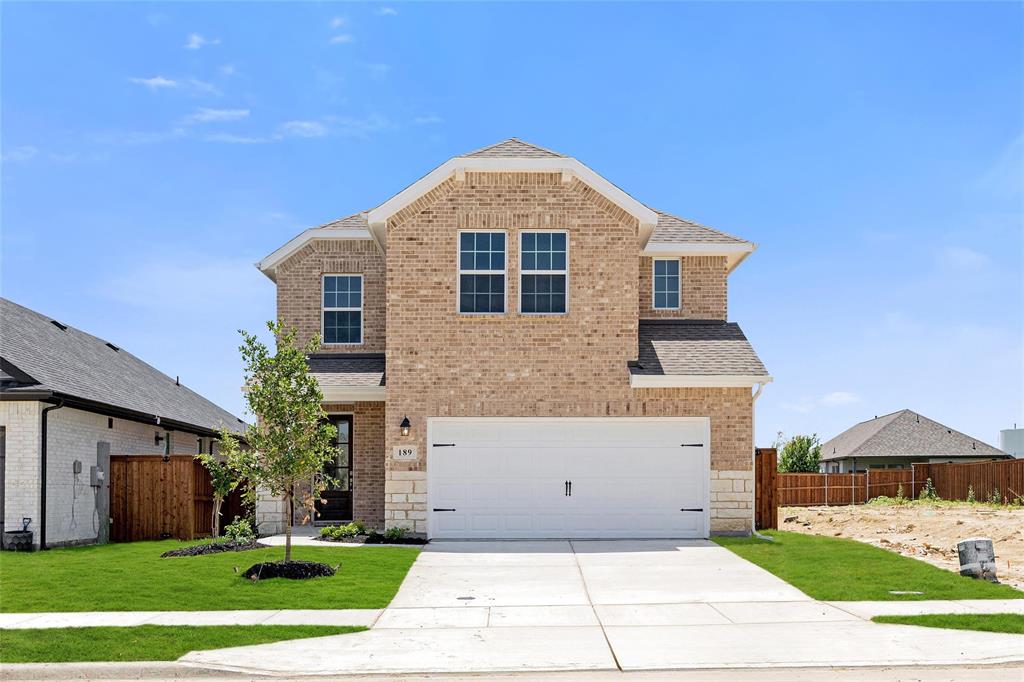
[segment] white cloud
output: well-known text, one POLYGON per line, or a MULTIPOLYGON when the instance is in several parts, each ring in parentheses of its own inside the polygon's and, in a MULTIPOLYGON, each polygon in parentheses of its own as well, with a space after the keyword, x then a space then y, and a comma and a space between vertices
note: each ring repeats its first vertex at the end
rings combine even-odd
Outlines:
POLYGON ((30 145, 22 145, 9 150, 0 155, 0 159, 4 162, 21 162, 28 161, 36 157, 39 153, 38 148, 30 145))
POLYGON ((186 79, 186 84, 193 90, 199 93, 220 95, 221 91, 213 84, 193 78, 186 79))
POLYGON ((354 38, 351 34, 341 34, 333 36, 329 39, 329 44, 345 44, 353 42, 354 38))
POLYGON ((444 119, 438 116, 434 115, 428 115, 426 116, 421 116, 413 118, 413 123, 416 125, 424 125, 439 124, 444 122, 444 119))
POLYGON ((280 128, 280 132, 283 136, 290 137, 302 137, 306 138, 321 137, 328 133, 328 128, 322 123, 317 121, 297 120, 293 120, 282 124, 280 128))
POLYGON ((221 66, 218 70, 220 74, 225 77, 229 77, 237 75, 238 71, 236 66, 229 63, 221 66))
POLYGON ((337 29, 347 24, 347 18, 339 16, 334 16, 329 23, 330 28, 337 29))
POLYGON ((386 6, 377 9, 375 13, 379 16, 394 16, 398 14, 397 10, 390 6, 386 6))
POLYGON ((130 77, 128 80, 133 83, 146 87, 152 90, 175 88, 180 86, 180 82, 158 75, 150 78, 130 77))
POLYGON ((378 132, 390 128, 391 124, 385 117, 375 114, 361 118, 329 116, 323 119, 330 124, 332 133, 344 136, 366 138, 372 133, 378 132))
POLYGON ((205 136, 203 139, 210 142, 215 142, 231 144, 241 144, 246 145, 266 143, 272 141, 270 138, 262 137, 255 137, 239 135, 227 133, 216 133, 205 136))
POLYGON ((194 124, 237 121, 247 117, 251 114, 249 109, 221 109, 199 108, 196 112, 185 118, 184 122, 187 124, 194 124))
POLYGON ((196 50, 200 49, 205 46, 212 45, 217 45, 221 42, 218 38, 210 39, 206 38, 200 34, 196 33, 192 33, 188 35, 187 40, 184 46, 185 49, 196 50))
POLYGON ((973 272, 989 267, 991 261, 988 256, 967 247, 957 246, 947 246, 939 252, 937 258, 940 265, 948 269, 967 272, 973 272))
POLYGON ((860 397, 853 393, 844 391, 836 391, 827 394, 820 399, 820 404, 826 407, 833 407, 849 405, 861 402, 860 397))
POLYGON ((159 143, 174 139, 186 137, 189 133, 183 128, 178 127, 163 131, 109 131, 97 133, 90 135, 93 141, 100 144, 105 144, 127 146, 135 146, 159 143))

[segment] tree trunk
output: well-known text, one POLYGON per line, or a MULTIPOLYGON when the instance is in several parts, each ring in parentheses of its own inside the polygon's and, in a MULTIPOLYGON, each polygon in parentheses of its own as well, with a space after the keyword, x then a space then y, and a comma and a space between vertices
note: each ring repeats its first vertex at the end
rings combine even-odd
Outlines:
POLYGON ((220 512, 221 505, 223 500, 218 495, 214 495, 213 499, 211 517, 211 538, 216 539, 218 536, 218 519, 220 512))
POLYGON ((291 561, 291 546, 292 536, 293 514, 293 491, 291 487, 286 495, 286 506, 287 512, 285 535, 286 533, 285 556, 285 562, 291 561))

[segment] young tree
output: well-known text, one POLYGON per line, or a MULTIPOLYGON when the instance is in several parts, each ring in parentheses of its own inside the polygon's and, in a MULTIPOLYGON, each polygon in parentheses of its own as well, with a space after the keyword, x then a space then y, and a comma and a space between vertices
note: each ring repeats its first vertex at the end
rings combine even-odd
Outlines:
MULTIPOLYGON (((210 453, 200 453, 195 456, 207 470, 210 476, 213 493, 213 501, 211 519, 211 538, 217 539, 218 533, 218 520, 223 501, 238 485, 239 479, 230 457, 226 457, 222 447, 222 456, 219 457, 210 453)), ((229 435, 237 450, 237 442, 226 429, 221 429, 221 440, 223 444, 229 435)))
MULTIPOLYGON (((249 485, 284 499, 286 514, 285 562, 290 561, 295 498, 301 487, 309 485, 299 502, 313 515, 315 501, 332 481, 324 472, 324 464, 334 456, 335 427, 327 422, 322 406, 323 397, 315 378, 309 375, 306 355, 319 349, 319 337, 314 337, 303 347, 297 346, 295 330, 285 330, 280 323, 267 322, 267 326, 277 339, 275 355, 254 335, 241 331, 243 342, 240 348, 244 363, 245 397, 249 410, 258 418, 258 423, 247 428, 245 436, 250 448, 248 461, 241 457, 236 458, 249 485)), ((230 436, 222 444, 231 442, 230 436)))
POLYGON ((778 459, 778 471, 783 472, 818 472, 820 459, 820 444, 816 433, 809 436, 805 435, 792 436, 782 447, 778 459))

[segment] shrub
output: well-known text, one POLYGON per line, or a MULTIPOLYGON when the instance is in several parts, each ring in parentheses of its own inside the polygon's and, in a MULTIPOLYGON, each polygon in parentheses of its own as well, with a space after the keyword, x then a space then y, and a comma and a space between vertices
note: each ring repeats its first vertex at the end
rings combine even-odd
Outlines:
POLYGON ((934 486, 931 478, 929 477, 926 481, 925 485, 919 493, 919 500, 926 501, 937 501, 941 500, 934 486))
POLYGON ((900 483, 897 490, 896 499, 897 504, 905 504, 906 500, 902 483, 900 483))
POLYGON ((976 503, 975 490, 974 492, 973 485, 969 485, 967 495, 966 501, 970 504, 976 503))
POLYGON ((778 460, 778 472, 819 472, 820 446, 817 434, 809 435, 797 435, 788 440, 782 447, 778 460))
POLYGON ((384 537, 389 540, 401 540, 405 538, 407 532, 405 528, 397 527, 392 527, 385 530, 384 537))
POLYGON ((248 519, 236 516, 232 522, 223 528, 223 537, 225 541, 231 541, 246 544, 256 541, 256 534, 251 524, 248 519))
POLYGON ((321 538, 332 540, 340 540, 346 538, 352 538, 357 536, 366 534, 366 529, 365 524, 361 521, 355 521, 351 523, 337 526, 329 526, 321 528, 320 534, 321 538))
POLYGON ((998 488, 995 488, 990 495, 989 502, 997 505, 1002 504, 1002 497, 998 488))

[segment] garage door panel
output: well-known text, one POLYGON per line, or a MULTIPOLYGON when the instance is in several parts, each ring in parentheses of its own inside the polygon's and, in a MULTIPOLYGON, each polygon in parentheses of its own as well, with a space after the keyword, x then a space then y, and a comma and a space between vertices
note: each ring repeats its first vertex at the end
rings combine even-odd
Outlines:
POLYGON ((667 419, 617 418, 593 419, 553 418, 508 419, 430 420, 432 443, 452 443, 456 446, 428 449, 429 507, 454 508, 455 512, 430 512, 430 530, 432 537, 525 538, 552 537, 706 537, 707 513, 680 512, 682 508, 705 508, 708 492, 708 448, 680 448, 682 442, 701 443, 708 439, 706 418, 667 419), (572 496, 565 496, 566 480, 572 480, 572 496))

